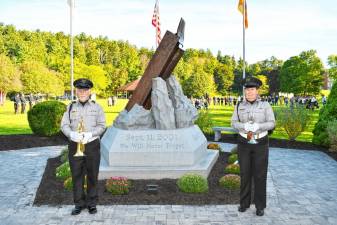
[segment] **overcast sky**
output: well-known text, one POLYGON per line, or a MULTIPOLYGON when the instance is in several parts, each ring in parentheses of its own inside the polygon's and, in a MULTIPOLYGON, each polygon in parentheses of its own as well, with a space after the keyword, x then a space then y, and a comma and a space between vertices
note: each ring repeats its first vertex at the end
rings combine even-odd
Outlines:
MULTIPOLYGON (((316 49, 325 65, 329 54, 337 54, 337 0, 247 0, 249 27, 246 31, 246 60, 251 63, 268 58, 273 55, 284 60, 294 55, 298 55, 302 50, 316 49)), ((175 32, 181 16, 186 20, 185 35, 185 48, 197 48, 210 49, 215 55, 219 49, 224 54, 233 55, 237 58, 242 56, 242 17, 237 8, 238 0, 159 0, 162 35, 167 30, 175 32)), ((138 47, 155 47, 155 30, 151 23, 155 0, 76 0, 76 11, 74 24, 76 33, 84 32, 93 36, 102 35, 114 40, 127 40, 138 47)), ((69 8, 66 0, 0 0, 0 22, 14 25, 19 29, 51 31, 55 32, 62 31, 69 34, 69 8)))

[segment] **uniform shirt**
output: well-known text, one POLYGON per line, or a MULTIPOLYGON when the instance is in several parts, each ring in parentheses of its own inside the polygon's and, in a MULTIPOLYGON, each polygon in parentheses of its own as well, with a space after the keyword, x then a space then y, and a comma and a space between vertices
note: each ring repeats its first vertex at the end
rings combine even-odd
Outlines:
POLYGON ((234 109, 234 112, 232 116, 231 122, 231 126, 235 129, 242 133, 247 133, 244 128, 245 123, 250 121, 250 116, 248 115, 252 115, 253 121, 254 122, 259 124, 259 129, 254 133, 258 134, 265 131, 272 130, 275 126, 275 119, 274 114, 272 108, 269 103, 258 98, 254 103, 251 103, 245 100, 242 101, 239 106, 238 111, 236 106, 234 109), (238 116, 239 113, 239 118, 238 116), (240 122, 239 120, 240 117, 240 122))
POLYGON ((106 121, 104 112, 101 106, 94 102, 90 100, 83 105, 78 101, 72 103, 72 107, 70 113, 70 117, 69 114, 70 103, 67 107, 67 111, 64 114, 61 123, 61 129, 64 134, 70 139, 70 131, 77 131, 81 118, 83 118, 85 132, 92 132, 92 138, 88 141, 91 141, 97 138, 104 132, 106 125, 106 121))

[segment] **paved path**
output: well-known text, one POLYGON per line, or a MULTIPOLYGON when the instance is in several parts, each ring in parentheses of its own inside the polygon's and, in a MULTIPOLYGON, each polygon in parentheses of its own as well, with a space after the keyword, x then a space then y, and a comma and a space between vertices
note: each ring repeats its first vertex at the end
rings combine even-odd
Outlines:
MULTIPOLYGON (((325 154, 320 152, 271 148, 270 157, 270 164, 268 174, 268 207, 265 211, 265 217, 257 217, 253 207, 244 213, 237 213, 237 205, 188 206, 174 205, 136 205, 98 206, 98 212, 95 216, 85 212, 78 216, 69 216, 72 206, 51 207, 45 206, 39 207, 31 206, 48 158, 58 155, 63 147, 54 147, 33 148, 17 151, 10 151, 0 152, 0 224, 4 225, 37 224, 91 224, 142 224, 146 225, 177 224, 235 224, 292 224, 296 225, 321 224, 337 224, 337 163, 325 154)), ((222 144, 223 149, 227 151, 234 145, 228 144, 222 144)))

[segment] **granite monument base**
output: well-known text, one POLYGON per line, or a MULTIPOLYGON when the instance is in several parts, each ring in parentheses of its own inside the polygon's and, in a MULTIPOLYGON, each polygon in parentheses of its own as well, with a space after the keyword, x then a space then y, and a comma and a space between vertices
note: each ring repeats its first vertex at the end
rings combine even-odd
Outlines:
POLYGON ((107 179, 113 176, 124 176, 130 179, 158 179, 169 178, 176 179, 187 173, 196 173, 201 175, 207 177, 218 157, 218 151, 207 149, 207 140, 198 126, 195 125, 190 127, 170 130, 160 130, 156 129, 140 130, 124 130, 113 127, 109 127, 102 139, 101 144, 101 162, 99 175, 99 179, 107 179))

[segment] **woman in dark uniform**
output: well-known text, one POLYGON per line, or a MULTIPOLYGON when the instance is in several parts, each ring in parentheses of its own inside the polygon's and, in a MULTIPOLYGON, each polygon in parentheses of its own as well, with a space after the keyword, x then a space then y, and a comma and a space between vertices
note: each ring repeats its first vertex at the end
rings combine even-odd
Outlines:
POLYGON ((252 179, 254 179, 254 199, 256 210, 256 215, 263 216, 266 205, 266 186, 269 150, 268 131, 274 129, 275 125, 275 118, 272 108, 269 103, 261 100, 258 94, 259 88, 262 84, 261 80, 251 77, 244 80, 244 91, 245 97, 243 101, 236 106, 231 121, 232 127, 239 131, 238 140, 238 154, 240 169, 241 184, 240 191, 240 201, 239 212, 245 212, 250 207, 251 199, 252 179))

